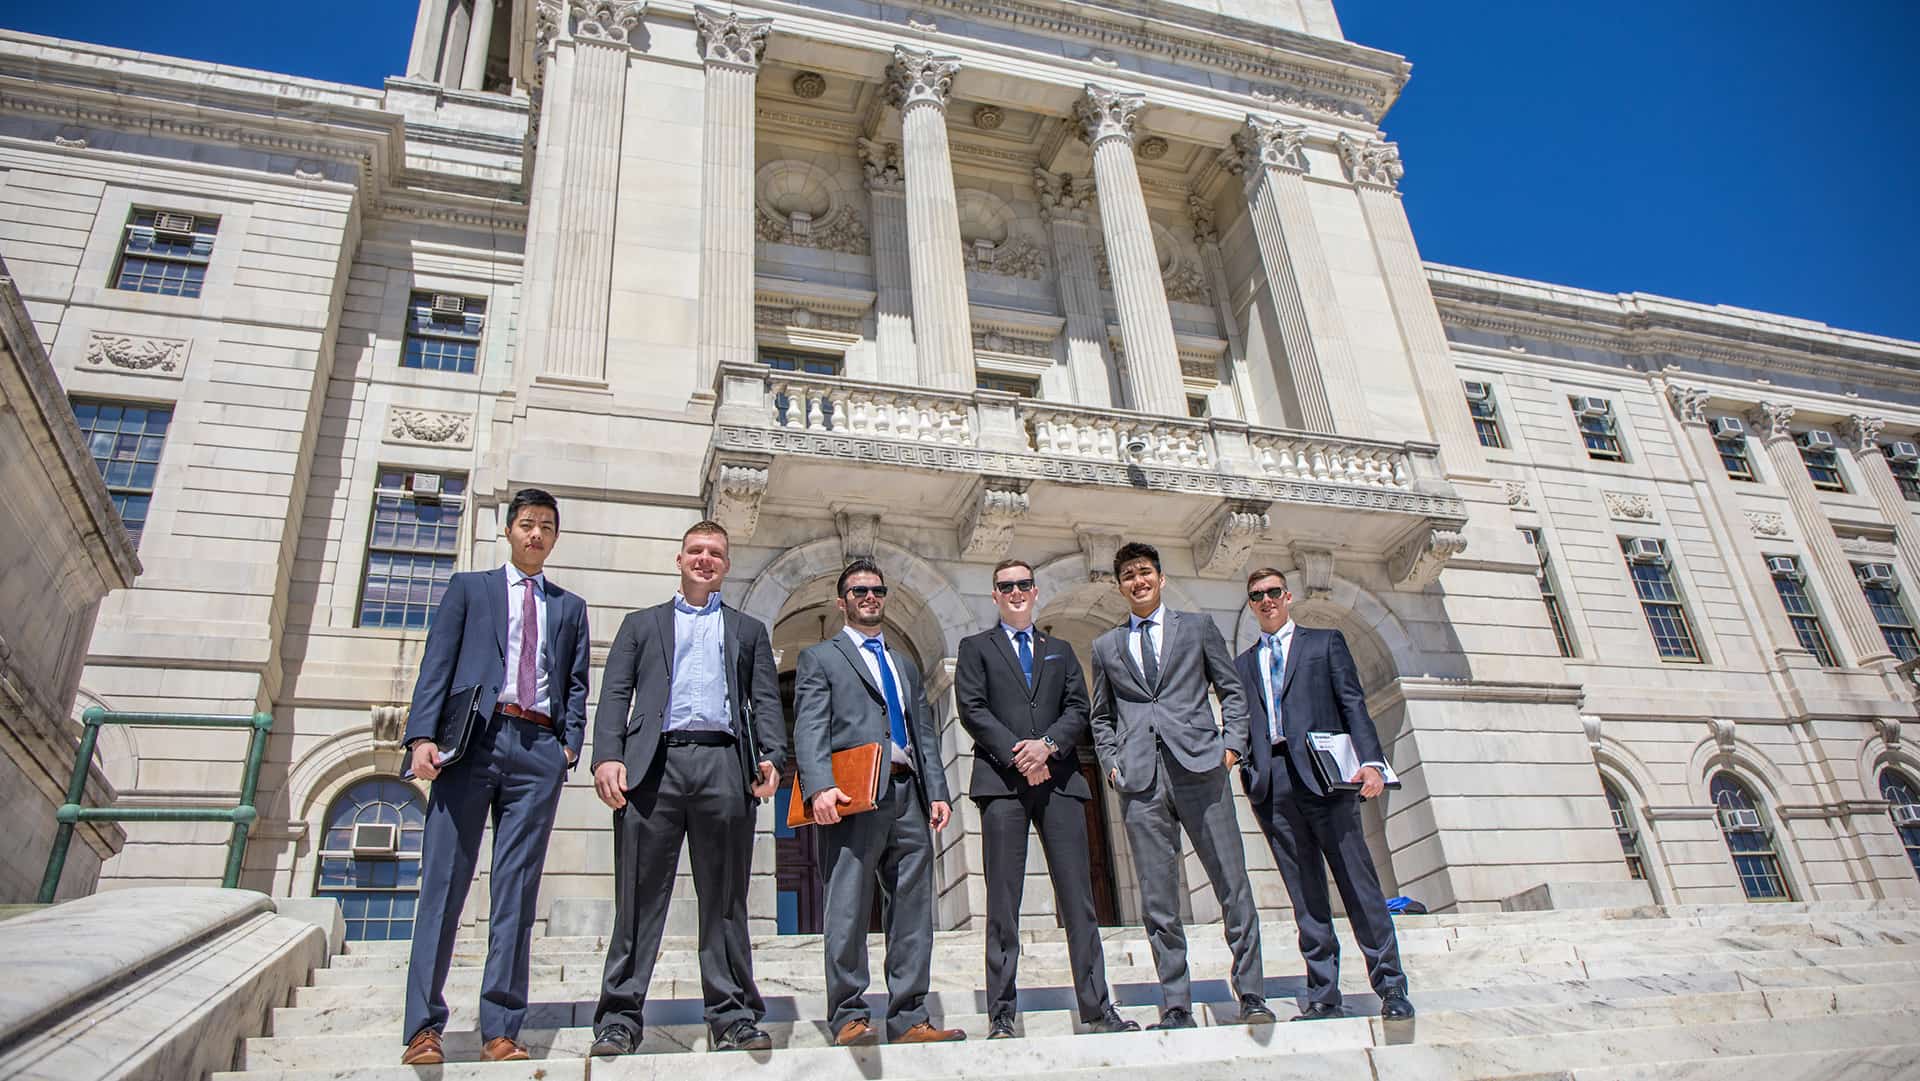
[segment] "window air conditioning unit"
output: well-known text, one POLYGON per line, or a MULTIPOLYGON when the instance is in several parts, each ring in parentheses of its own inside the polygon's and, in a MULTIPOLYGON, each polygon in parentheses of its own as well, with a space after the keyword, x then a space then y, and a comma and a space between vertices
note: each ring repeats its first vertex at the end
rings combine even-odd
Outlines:
POLYGON ((1614 829, 1618 832, 1629 832, 1629 826, 1626 817, 1626 812, 1622 809, 1610 809, 1610 813, 1614 829))
POLYGON ((441 476, 430 473, 414 473, 409 476, 408 489, 417 501, 437 501, 441 493, 441 476))
POLYGON ((156 232, 169 234, 192 235, 195 227, 195 219, 192 215, 164 212, 156 212, 153 226, 156 232))
POLYGON ((358 858, 394 856, 397 852, 399 827, 392 824, 358 823, 353 826, 351 838, 351 850, 354 857, 358 858))
POLYGON ((1920 827, 1920 804, 1903 804, 1892 807, 1892 816, 1897 826, 1901 828, 1915 828, 1920 827))
POLYGON ((1858 569, 1858 576, 1863 585, 1889 589, 1895 588, 1897 583, 1891 565, 1882 563, 1860 565, 1858 569))
POLYGON ((1629 542, 1626 552, 1627 559, 1631 562, 1644 564, 1664 562, 1664 551, 1660 540, 1649 538, 1635 538, 1629 542))
POLYGON ((1772 556, 1767 558, 1767 564, 1770 574, 1775 577, 1791 579, 1799 582, 1802 576, 1796 558, 1784 556, 1772 556))
POLYGON ((1894 461, 1909 462, 1920 460, 1920 448, 1911 442, 1897 441, 1888 445, 1886 449, 1889 458, 1894 461))
POLYGON ((1487 401, 1490 397, 1490 385, 1484 382, 1470 381, 1463 381, 1466 398, 1471 401, 1487 401))
POLYGON ((465 311, 465 298, 458 296, 439 294, 434 294, 432 300, 432 314, 439 316, 462 316, 465 311))
POLYGON ((1575 412, 1582 417, 1601 417, 1610 415, 1611 409, 1610 403, 1607 399, 1595 396, 1582 396, 1575 399, 1575 412))
POLYGON ((1711 431, 1714 438, 1718 440, 1735 440, 1744 438, 1745 434, 1744 424, 1739 418, 1730 416, 1722 416, 1711 419, 1711 431))
POLYGON ((1836 444, 1831 433, 1820 430, 1810 430, 1800 434, 1801 445, 1809 449, 1820 450, 1832 450, 1836 444))
POLYGON ((1722 829, 1729 832, 1760 832, 1762 828, 1758 810, 1739 808, 1722 808, 1717 812, 1722 829))

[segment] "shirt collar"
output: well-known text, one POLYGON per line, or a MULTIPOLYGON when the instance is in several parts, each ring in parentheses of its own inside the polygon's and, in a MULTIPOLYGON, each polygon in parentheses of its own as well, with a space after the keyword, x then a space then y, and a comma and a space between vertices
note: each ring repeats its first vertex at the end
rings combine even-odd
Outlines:
POLYGON ((535 575, 529 576, 520 571, 518 567, 509 562, 505 565, 509 587, 517 586, 521 580, 531 577, 543 590, 545 585, 543 572, 535 575))
POLYGON ((1167 625, 1167 611, 1163 602, 1148 617, 1141 617, 1129 612, 1129 631, 1137 631, 1143 619, 1151 619, 1157 627, 1164 629, 1167 625))
MULTIPOLYGON (((1023 632, 1018 628, 1016 628, 1002 620, 999 625, 1003 633, 1011 638, 1023 632)), ((1029 624, 1029 627, 1025 628, 1025 632, 1037 638, 1038 630, 1029 624)))
POLYGON ((721 593, 717 591, 710 593, 708 599, 702 606, 696 607, 686 600, 683 593, 676 591, 673 600, 674 607, 678 611, 698 615, 704 615, 711 614, 719 609, 722 603, 721 593))
POLYGON ((1290 640, 1295 628, 1294 623, 1290 618, 1279 628, 1270 634, 1262 636, 1269 648, 1273 647, 1278 640, 1290 640))
POLYGON ((881 641, 883 652, 885 648, 883 633, 870 636, 866 635, 850 624, 843 626, 843 631, 857 647, 864 648, 866 641, 881 641))

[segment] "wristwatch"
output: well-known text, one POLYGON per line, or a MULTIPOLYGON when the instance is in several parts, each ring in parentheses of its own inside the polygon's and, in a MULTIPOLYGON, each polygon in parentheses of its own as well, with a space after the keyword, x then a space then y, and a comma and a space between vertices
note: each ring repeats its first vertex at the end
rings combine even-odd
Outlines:
POLYGON ((1057 754, 1059 750, 1058 746, 1051 736, 1043 736, 1041 741, 1046 747, 1050 755, 1057 754))

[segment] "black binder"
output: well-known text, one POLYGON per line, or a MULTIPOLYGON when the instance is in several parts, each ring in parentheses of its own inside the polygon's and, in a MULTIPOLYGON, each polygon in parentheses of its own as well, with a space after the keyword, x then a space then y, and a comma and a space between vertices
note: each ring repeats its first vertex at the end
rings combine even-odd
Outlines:
MULTIPOLYGON (((759 779, 758 765, 761 760, 755 727, 752 702, 747 700, 742 702, 742 732, 740 738, 741 746, 744 752, 743 772, 747 790, 750 796, 759 779)), ((757 804, 761 801, 755 797, 754 802, 757 804)))
POLYGON ((442 769, 460 760, 466 752, 473 735, 484 719, 481 715, 481 702, 486 689, 481 684, 468 687, 457 688, 449 692, 436 728, 435 743, 439 750, 439 764, 442 769))
MULTIPOLYGON (((1351 737, 1343 733, 1308 732, 1307 736, 1308 756, 1312 768, 1324 791, 1358 791, 1362 785, 1349 779, 1358 769, 1357 755, 1352 748, 1351 737), (1355 760, 1351 771, 1345 770, 1336 749, 1322 746, 1315 739, 1316 735, 1327 742, 1343 744, 1346 757, 1355 760)), ((1386 790, 1401 789, 1401 782, 1390 768, 1382 772, 1386 790)))

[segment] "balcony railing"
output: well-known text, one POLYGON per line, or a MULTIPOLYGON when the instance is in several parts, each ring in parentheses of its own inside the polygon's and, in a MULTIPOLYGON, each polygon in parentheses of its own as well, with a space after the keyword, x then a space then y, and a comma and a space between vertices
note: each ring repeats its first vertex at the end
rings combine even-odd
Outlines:
POLYGON ((957 445, 972 445, 974 426, 972 397, 965 395, 912 390, 826 377, 802 377, 779 372, 767 383, 772 407, 772 422, 775 427, 957 445))

